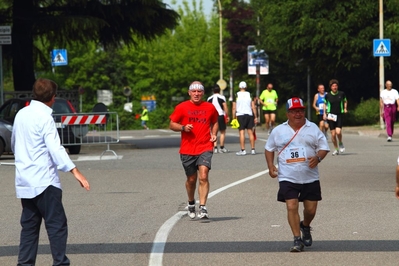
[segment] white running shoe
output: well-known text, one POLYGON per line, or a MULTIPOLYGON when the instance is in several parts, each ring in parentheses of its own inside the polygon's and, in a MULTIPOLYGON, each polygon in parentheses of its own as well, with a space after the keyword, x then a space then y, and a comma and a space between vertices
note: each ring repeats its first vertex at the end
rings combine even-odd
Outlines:
POLYGON ((225 148, 222 149, 219 149, 219 153, 227 153, 230 151, 225 148))
POLYGON ((387 140, 389 142, 393 141, 392 140, 392 137, 388 137, 387 140))
POLYGON ((203 219, 209 219, 208 213, 206 208, 205 206, 201 206, 198 213, 198 218, 203 219))
POLYGON ((333 151, 332 156, 339 155, 339 154, 338 150, 334 150, 334 153, 333 151))
POLYGON ((246 151, 244 149, 242 152, 242 150, 238 152, 237 151, 236 155, 241 156, 245 156, 246 155, 246 151))
POLYGON ((214 148, 214 152, 215 154, 218 153, 218 149, 216 148, 214 148))
POLYGON ((253 148, 251 151, 251 155, 256 155, 256 152, 253 148))
POLYGON ((344 153, 345 152, 345 148, 342 142, 340 145, 339 143, 339 151, 340 153, 344 153))

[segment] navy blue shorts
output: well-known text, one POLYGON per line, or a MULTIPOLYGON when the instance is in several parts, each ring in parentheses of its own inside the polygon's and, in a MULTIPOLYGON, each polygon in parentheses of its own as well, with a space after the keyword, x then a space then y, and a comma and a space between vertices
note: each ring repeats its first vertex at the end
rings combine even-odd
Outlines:
POLYGON ((316 181, 311 183, 303 184, 296 184, 291 182, 285 181, 281 181, 279 184, 279 189, 277 197, 277 200, 281 202, 285 202, 285 200, 292 199, 298 199, 301 203, 305 200, 318 201, 322 200, 320 182, 316 181))

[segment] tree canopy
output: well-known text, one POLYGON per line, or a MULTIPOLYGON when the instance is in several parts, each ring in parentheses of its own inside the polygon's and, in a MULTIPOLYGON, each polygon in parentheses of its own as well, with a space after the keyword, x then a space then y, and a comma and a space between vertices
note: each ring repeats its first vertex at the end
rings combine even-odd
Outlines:
POLYGON ((35 78, 35 67, 39 56, 43 57, 41 62, 46 62, 43 58, 48 58, 48 53, 40 54, 33 44, 39 41, 43 43, 43 47, 47 47, 49 53, 54 47, 74 43, 86 43, 92 41, 99 42, 105 49, 114 46, 137 44, 138 39, 150 40, 165 33, 169 29, 174 28, 178 23, 179 16, 177 12, 169 8, 159 0, 107 0, 103 1, 95 0, 56 0, 52 1, 38 0, 12 0, 0 6, 0 24, 12 24, 12 65, 15 90, 30 90, 35 78))
MULTIPOLYGON (((309 67, 314 87, 320 82, 327 85, 329 79, 336 78, 341 81, 341 88, 357 102, 362 98, 378 97, 378 58, 373 57, 372 45, 373 39, 379 39, 379 10, 378 1, 362 0, 339 1, 325 0, 271 0, 267 1, 257 0, 252 0, 251 4, 255 9, 256 16, 259 16, 259 22, 254 22, 261 30, 261 37, 258 44, 269 53, 271 64, 272 78, 282 80, 287 72, 295 71, 302 74, 302 81, 297 82, 302 88, 306 79, 307 69, 309 67)), ((385 60, 385 75, 387 79, 396 79, 395 73, 399 71, 399 50, 395 44, 399 42, 399 1, 384 1, 384 38, 391 38, 392 48, 392 56, 385 60)))

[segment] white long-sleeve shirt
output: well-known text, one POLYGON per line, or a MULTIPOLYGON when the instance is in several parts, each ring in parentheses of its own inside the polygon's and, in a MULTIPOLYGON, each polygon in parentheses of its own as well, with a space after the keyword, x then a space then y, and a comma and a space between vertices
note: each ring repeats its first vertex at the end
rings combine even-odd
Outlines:
POLYGON ((15 157, 16 174, 15 179, 16 192, 17 198, 34 198, 43 192, 47 187, 51 185, 61 189, 61 185, 58 173, 57 166, 59 170, 66 172, 71 170, 76 167, 69 157, 61 143, 52 115, 52 109, 41 102, 32 100, 29 106, 23 108, 18 112, 14 121, 11 144, 15 157))

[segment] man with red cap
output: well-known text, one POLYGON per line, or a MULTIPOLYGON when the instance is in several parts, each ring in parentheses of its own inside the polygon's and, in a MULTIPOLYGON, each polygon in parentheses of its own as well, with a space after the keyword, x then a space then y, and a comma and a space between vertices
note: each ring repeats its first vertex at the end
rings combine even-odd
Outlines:
POLYGON ((318 165, 330 150, 325 136, 319 129, 317 125, 305 118, 305 108, 302 99, 295 97, 287 100, 287 121, 277 126, 271 133, 265 146, 265 156, 270 176, 274 178, 278 177, 279 185, 279 190, 277 196, 277 201, 286 202, 288 222, 294 237, 294 244, 289 251, 294 252, 299 252, 303 250, 304 246, 312 246, 312 237, 310 231, 310 224, 315 216, 318 202, 322 199, 319 178, 318 165), (303 220, 301 221, 299 213, 299 202, 303 202, 303 220), (274 164, 275 151, 278 155, 278 169, 274 164))

